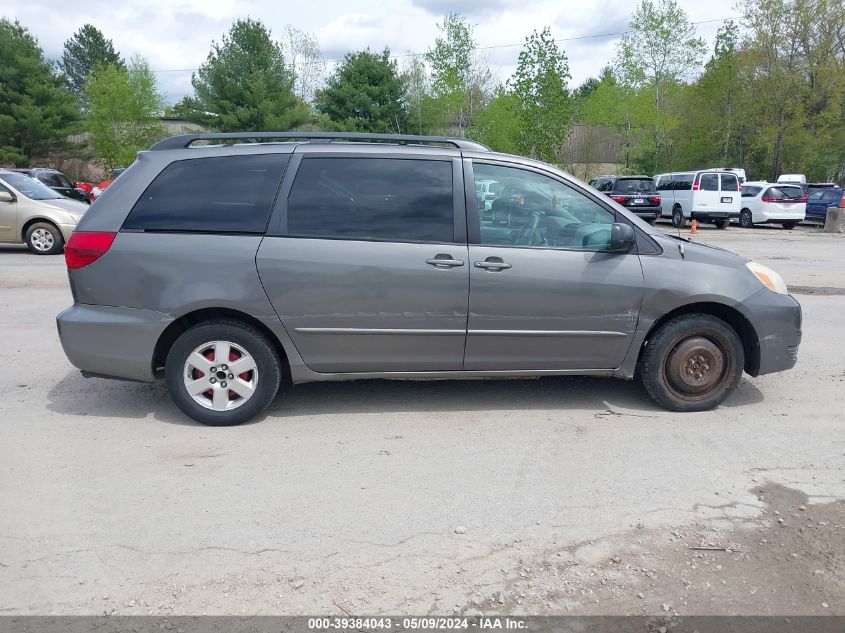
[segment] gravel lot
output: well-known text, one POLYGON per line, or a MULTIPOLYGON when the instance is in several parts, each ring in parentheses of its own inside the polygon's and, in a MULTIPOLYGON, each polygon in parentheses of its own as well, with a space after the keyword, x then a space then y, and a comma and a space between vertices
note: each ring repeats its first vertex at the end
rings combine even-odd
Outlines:
POLYGON ((804 308, 804 337, 798 366, 790 372, 743 380, 737 393, 715 412, 683 415, 658 410, 636 384, 603 379, 551 378, 536 380, 407 383, 374 382, 313 384, 285 388, 263 420, 242 427, 213 429, 191 423, 170 403, 163 387, 82 378, 66 361, 58 341, 53 317, 71 303, 62 257, 36 257, 17 247, 0 247, 0 391, 0 612, 22 614, 119 614, 510 613, 845 614, 845 336, 845 236, 823 234, 810 227, 717 230, 703 226, 695 238, 753 257, 781 272, 804 308))

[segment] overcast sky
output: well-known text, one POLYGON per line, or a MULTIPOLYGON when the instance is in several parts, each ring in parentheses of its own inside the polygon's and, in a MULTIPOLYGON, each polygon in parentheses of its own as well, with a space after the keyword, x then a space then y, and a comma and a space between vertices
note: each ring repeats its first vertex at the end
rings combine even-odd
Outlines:
MULTIPOLYGON (((137 53, 147 58, 159 79, 159 85, 170 104, 191 91, 191 72, 205 60, 212 40, 219 40, 236 18, 247 16, 261 20, 279 37, 288 23, 318 36, 325 59, 338 60, 348 51, 366 48, 381 50, 387 45, 395 56, 427 50, 437 35, 436 23, 450 10, 465 14, 474 25, 478 46, 495 47, 482 52, 496 75, 503 81, 513 72, 522 41, 533 30, 549 26, 555 38, 576 38, 625 31, 637 1, 629 0, 313 0, 309 2, 284 0, 86 0, 76 3, 54 0, 3 0, 3 17, 16 18, 35 35, 48 58, 60 58, 63 42, 87 21, 102 30, 126 59, 137 53)), ((618 35, 560 42, 569 58, 573 87, 599 72, 613 56, 618 35)), ((678 0, 691 20, 698 22, 737 16, 736 0, 678 0)), ((711 46, 719 21, 698 25, 699 33, 711 46)))

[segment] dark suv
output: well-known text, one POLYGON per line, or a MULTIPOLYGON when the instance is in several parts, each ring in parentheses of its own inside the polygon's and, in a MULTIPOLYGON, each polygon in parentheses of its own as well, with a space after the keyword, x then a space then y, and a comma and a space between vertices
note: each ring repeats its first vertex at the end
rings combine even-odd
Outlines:
POLYGON ((591 180, 589 184, 615 201, 631 210, 641 218, 653 225, 662 214, 661 207, 661 197, 657 190, 653 178, 646 176, 627 176, 605 175, 591 180))
POLYGON ((10 170, 19 172, 29 176, 35 178, 58 193, 66 197, 88 203, 92 202, 89 193, 83 189, 77 188, 75 183, 62 173, 56 170, 48 168, 17 168, 10 170))
POLYGON ((150 382, 162 375, 175 402, 184 413, 208 425, 238 424, 259 414, 274 399, 283 374, 295 383, 370 378, 411 379, 582 375, 638 378, 659 405, 680 411, 699 411, 717 406, 735 389, 744 370, 754 376, 793 367, 801 337, 801 309, 776 271, 728 252, 663 234, 608 198, 552 166, 529 159, 497 153, 467 139, 307 132, 247 133, 173 137, 139 155, 83 217, 65 248, 74 305, 58 316, 59 335, 67 356, 84 374, 150 382), (496 181, 511 202, 509 225, 481 216, 476 183, 496 181), (194 146, 199 139, 219 144, 194 146))

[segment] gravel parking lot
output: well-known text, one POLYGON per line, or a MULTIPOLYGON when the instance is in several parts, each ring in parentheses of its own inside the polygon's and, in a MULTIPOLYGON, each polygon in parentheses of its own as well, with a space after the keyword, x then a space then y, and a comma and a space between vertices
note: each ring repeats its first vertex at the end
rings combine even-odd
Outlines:
POLYGON ((62 257, 36 257, 19 247, 0 247, 0 392, 0 612, 20 614, 116 614, 519 613, 845 614, 845 338, 845 236, 824 234, 814 227, 716 230, 705 225, 694 238, 747 255, 780 271, 804 309, 804 338, 797 367, 790 372, 743 380, 736 394, 715 412, 679 414, 658 410, 636 384, 606 379, 547 378, 534 380, 404 383, 398 382, 320 383, 284 388, 266 416, 256 423, 234 428, 206 428, 189 421, 170 403, 163 386, 85 379, 64 359, 53 320, 71 301, 62 257))

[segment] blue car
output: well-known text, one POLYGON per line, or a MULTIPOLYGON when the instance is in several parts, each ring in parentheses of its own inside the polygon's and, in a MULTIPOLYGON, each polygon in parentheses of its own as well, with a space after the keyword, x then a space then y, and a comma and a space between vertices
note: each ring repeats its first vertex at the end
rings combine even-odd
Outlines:
POLYGON ((832 188, 818 189, 811 192, 807 200, 805 217, 807 221, 819 221, 823 223, 825 221, 828 207, 845 207, 845 190, 841 187, 830 187, 832 188))

